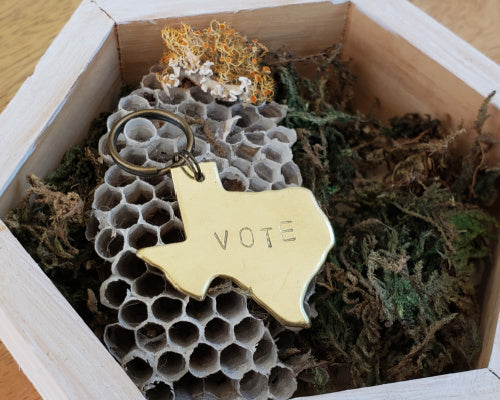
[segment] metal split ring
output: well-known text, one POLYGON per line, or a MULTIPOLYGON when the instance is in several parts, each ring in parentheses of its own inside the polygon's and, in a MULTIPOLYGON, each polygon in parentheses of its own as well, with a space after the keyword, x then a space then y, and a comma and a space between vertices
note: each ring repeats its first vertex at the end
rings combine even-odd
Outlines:
POLYGON ((147 177, 165 174, 173 168, 181 166, 189 176, 198 181, 202 181, 204 177, 198 164, 191 152, 194 144, 194 136, 187 122, 182 118, 172 113, 163 110, 153 109, 141 110, 133 112, 120 119, 112 129, 109 135, 108 142, 109 151, 111 156, 117 165, 129 173, 144 177, 147 177), (118 137, 123 130, 126 123, 131 120, 140 117, 161 120, 172 124, 182 130, 187 139, 186 148, 174 154, 173 159, 166 162, 164 167, 160 168, 156 167, 146 167, 137 165, 129 162, 120 156, 117 146, 118 137), (191 174, 184 168, 185 164, 191 170, 191 174))
POLYGON ((193 179, 201 183, 204 179, 204 176, 198 163, 192 153, 185 150, 181 150, 173 155, 173 161, 176 162, 182 159, 191 172, 186 169, 182 164, 181 167, 186 174, 193 179))

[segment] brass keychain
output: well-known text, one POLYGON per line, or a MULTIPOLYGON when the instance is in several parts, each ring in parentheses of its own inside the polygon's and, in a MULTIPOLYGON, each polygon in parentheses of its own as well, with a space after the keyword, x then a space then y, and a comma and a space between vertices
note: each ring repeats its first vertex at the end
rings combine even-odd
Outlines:
POLYGON ((310 322, 304 308, 305 295, 311 281, 319 271, 334 242, 334 236, 330 223, 316 201, 311 191, 301 187, 293 187, 279 190, 258 192, 228 192, 222 187, 215 162, 198 163, 191 152, 194 145, 194 136, 188 124, 180 116, 161 110, 141 110, 127 115, 119 121, 110 133, 108 142, 111 156, 120 167, 130 173, 145 177, 171 173, 184 226, 186 240, 182 242, 144 248, 137 251, 137 256, 163 271, 167 279, 177 290, 198 300, 203 300, 213 279, 218 276, 228 277, 248 292, 251 296, 283 325, 309 327, 310 322), (139 117, 162 120, 176 126, 182 130, 187 140, 186 149, 180 151, 162 168, 137 166, 123 159, 117 148, 117 139, 127 121, 139 117))

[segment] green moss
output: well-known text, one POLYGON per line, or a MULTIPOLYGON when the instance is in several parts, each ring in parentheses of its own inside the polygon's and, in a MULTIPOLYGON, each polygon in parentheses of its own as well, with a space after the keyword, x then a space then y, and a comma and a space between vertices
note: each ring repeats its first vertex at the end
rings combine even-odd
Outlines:
POLYGON ((314 357, 312 375, 317 374, 316 365, 328 365, 329 379, 313 386, 320 390, 336 390, 410 379, 472 368, 480 346, 477 331, 479 311, 473 282, 477 263, 489 261, 496 222, 488 213, 477 206, 487 199, 490 205, 497 198, 493 183, 496 179, 497 168, 486 169, 482 164, 484 153, 497 143, 490 135, 481 132, 486 115, 487 98, 481 107, 476 125, 477 139, 469 154, 459 155, 450 151, 451 144, 465 131, 450 132, 437 120, 416 113, 392 118, 388 125, 354 111, 349 105, 354 80, 349 74, 346 64, 338 59, 339 47, 317 56, 292 62, 286 56, 279 59, 277 73, 281 98, 290 108, 285 124, 297 130, 300 139, 295 149, 295 158, 304 174, 304 183, 314 192, 330 219, 336 235, 336 246, 329 256, 323 272, 317 277, 317 289, 312 301, 318 313, 310 330, 301 332, 302 343, 308 343, 314 357), (311 80, 299 75, 296 69, 317 69, 311 80), (340 369, 350 378, 336 383, 340 369))
POLYGON ((99 137, 106 133, 106 115, 102 115, 90 126, 89 135, 82 144, 72 147, 64 156, 58 168, 43 180, 33 176, 28 177, 29 189, 18 207, 7 214, 5 221, 9 228, 79 314, 99 336, 108 316, 98 308, 94 294, 99 292, 100 284, 108 272, 109 267, 94 252, 93 244, 86 239, 86 224, 90 210, 94 190, 102 181, 105 168, 98 154, 97 145, 99 137))

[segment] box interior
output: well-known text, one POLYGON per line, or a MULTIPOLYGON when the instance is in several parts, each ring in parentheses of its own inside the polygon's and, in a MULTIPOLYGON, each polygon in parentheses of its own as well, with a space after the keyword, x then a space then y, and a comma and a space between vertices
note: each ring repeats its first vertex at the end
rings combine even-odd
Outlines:
MULTIPOLYGON (((325 2, 311 4, 276 7, 213 15, 208 14, 182 18, 162 18, 149 21, 137 21, 118 24, 106 39, 61 106, 56 118, 50 121, 40 137, 33 152, 19 168, 18 172, 0 199, 0 215, 3 215, 19 201, 25 188, 25 176, 29 173, 44 176, 58 164, 64 152, 84 137, 92 120, 102 111, 113 109, 121 86, 125 84, 135 87, 139 80, 162 55, 161 27, 178 26, 181 21, 196 26, 205 27, 213 18, 230 23, 239 31, 251 38, 257 37, 272 50, 287 49, 298 55, 312 54, 339 42, 343 42, 343 57, 350 60, 352 71, 357 77, 355 104, 360 109, 382 119, 407 112, 428 113, 443 120, 452 130, 460 125, 471 129, 483 97, 447 70, 400 37, 384 29, 349 3, 335 4, 325 2), (63 141, 63 145, 55 146, 70 131, 72 139, 63 141)), ((500 285, 500 263, 497 256, 490 272, 482 310, 481 333, 483 345, 477 368, 487 367, 492 348, 499 308, 497 290, 500 285)), ((490 118, 485 129, 500 125, 500 110, 490 105, 490 118)), ((473 139, 471 134, 460 146, 470 145, 473 139)), ((490 161, 500 161, 500 151, 490 161)))

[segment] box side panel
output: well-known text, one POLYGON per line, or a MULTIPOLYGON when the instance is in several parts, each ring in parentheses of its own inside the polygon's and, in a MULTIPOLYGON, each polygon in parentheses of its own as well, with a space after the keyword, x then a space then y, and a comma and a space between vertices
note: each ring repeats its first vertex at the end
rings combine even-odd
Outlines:
MULTIPOLYGON (((482 323, 482 329, 484 332, 484 342, 480 356, 479 363, 480 366, 487 365, 490 370, 500 379, 500 313, 486 315, 485 312, 489 310, 500 310, 500 242, 496 252, 496 262, 491 280, 488 285, 485 294, 485 302, 482 323)), ((500 233, 497 235, 500 237, 500 233)))
MULTIPOLYGON (((488 92, 500 89, 500 68, 466 43, 408 3, 389 1, 379 8, 364 0, 357 0, 351 10, 345 37, 343 56, 351 61, 351 69, 357 77, 354 102, 356 107, 378 118, 384 119, 409 112, 417 112, 439 118, 452 129, 464 126, 469 132, 457 141, 456 147, 460 152, 469 148, 477 134, 473 128, 479 108, 488 92), (454 63, 458 65, 453 72, 447 68, 454 63), (396 34, 393 29, 399 29, 396 34)), ((499 311, 498 291, 500 287, 500 264, 497 259, 489 272, 480 328, 483 344, 478 367, 486 367, 491 353, 499 311)), ((494 98, 488 109, 490 117, 484 127, 484 131, 492 131, 496 139, 500 139, 500 101, 494 98)), ((486 165, 500 165, 500 146, 495 147, 486 161, 486 165)))
POLYGON ((497 400, 500 389, 500 380, 487 369, 481 369, 466 372, 439 376, 371 387, 345 391, 310 397, 298 398, 296 400, 393 400, 427 400, 431 399, 450 400, 454 399, 497 400))
MULTIPOLYGON (((135 0, 96 0, 96 3, 104 10, 119 24, 127 23, 135 21, 143 21, 169 17, 182 17, 206 14, 210 14, 231 13, 243 10, 253 10, 268 7, 275 7, 295 4, 318 3, 318 0, 255 0, 251 1, 245 0, 220 0, 216 1, 196 0, 191 0, 187 2, 184 0, 143 0, 139 2, 135 0)), ((340 3, 347 2, 347 0, 337 0, 333 2, 340 3)))
POLYGON ((160 18, 150 21, 141 21, 117 25, 125 81, 135 87, 141 76, 148 72, 149 67, 157 63, 162 56, 164 48, 161 37, 161 29, 165 26, 179 26, 181 22, 187 23, 199 28, 204 28, 215 18, 220 21, 224 21, 231 24, 236 30, 250 38, 257 38, 272 50, 292 50, 295 55, 312 54, 341 41, 345 26, 347 12, 349 4, 335 5, 327 2, 306 4, 238 11, 233 13, 209 14, 172 18, 168 17, 160 18))
POLYGON ((43 176, 53 169, 59 162, 65 151, 72 145, 81 141, 86 134, 90 123, 99 111, 110 107, 111 99, 117 96, 121 80, 119 66, 119 59, 113 22, 91 2, 84 2, 79 8, 52 44, 47 52, 37 65, 34 73, 23 85, 17 94, 0 116, 0 124, 3 138, 0 161, 0 215, 3 215, 18 202, 24 192, 26 175, 32 173, 43 176))
MULTIPOLYGON (((351 60, 351 69, 358 78, 355 90, 355 105, 364 111, 372 111, 374 116, 384 119, 407 112, 428 113, 443 120, 451 129, 463 126, 470 129, 477 115, 478 110, 485 97, 494 90, 500 91, 500 67, 416 8, 409 3, 392 1, 385 2, 381 10, 375 10, 375 6, 364 0, 354 1, 356 6, 352 7, 344 42, 344 57, 351 60)), ((500 97, 494 97, 489 108, 491 116, 486 125, 486 130, 500 125, 500 97)), ((474 135, 469 135, 469 145, 474 135)))
POLYGON ((144 398, 119 365, 105 349, 94 334, 74 311, 70 305, 10 232, 0 221, 0 246, 2 259, 0 265, 0 337, 44 399, 138 399, 144 398))

